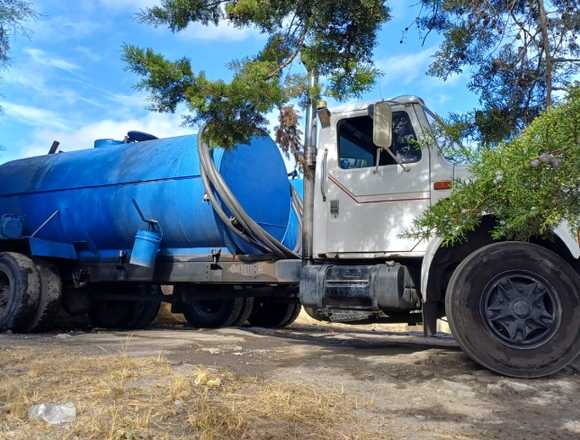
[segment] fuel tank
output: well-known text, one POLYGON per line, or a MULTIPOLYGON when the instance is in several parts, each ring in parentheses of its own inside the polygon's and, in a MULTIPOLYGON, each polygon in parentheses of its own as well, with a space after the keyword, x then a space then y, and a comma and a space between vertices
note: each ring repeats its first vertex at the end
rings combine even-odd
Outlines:
MULTIPOLYGON (((186 254, 209 248, 226 248, 235 254, 260 255, 260 251, 252 246, 240 246, 214 212, 207 199, 201 177, 196 135, 129 143, 98 141, 95 148, 12 161, 0 166, 0 215, 21 219, 22 236, 73 247, 80 260, 102 260, 118 258, 120 252, 131 252, 137 232, 147 228, 140 215, 158 222, 161 238, 161 253, 186 254)), ((291 189, 283 159, 275 143, 268 137, 256 137, 247 145, 240 145, 226 150, 219 148, 213 150, 214 162, 225 181, 248 214, 270 234, 292 248, 296 239, 295 220, 291 208, 291 189)))

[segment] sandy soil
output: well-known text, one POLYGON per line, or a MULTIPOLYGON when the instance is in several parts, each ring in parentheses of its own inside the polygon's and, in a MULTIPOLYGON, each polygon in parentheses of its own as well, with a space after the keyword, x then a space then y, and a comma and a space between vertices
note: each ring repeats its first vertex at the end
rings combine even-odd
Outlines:
MULTIPOLYGON (((319 325, 307 320, 301 320, 288 329, 272 330, 253 328, 209 330, 191 330, 176 325, 129 333, 100 331, 42 335, 0 335, 0 357, 20 350, 33 351, 43 358, 64 351, 81 359, 96 359, 122 355, 133 359, 148 358, 165 359, 171 371, 185 372, 202 367, 252 380, 255 388, 261 384, 275 384, 315 391, 318 396, 331 396, 332 417, 336 419, 330 430, 311 438, 458 439, 580 439, 579 368, 572 367, 549 379, 526 381, 499 377, 477 366, 460 351, 451 337, 425 339, 418 333, 393 333, 387 326, 351 327, 336 325, 319 325)), ((304 438, 309 409, 304 407, 306 414, 295 420, 292 429, 284 432, 273 430, 266 436, 251 434, 232 434, 232 438, 304 438)), ((0 438, 30 438, 30 429, 21 424, 2 423, 3 414, 0 410, 0 438)), ((2 373, 15 379, 26 376, 26 371, 4 367, 2 373)), ((304 402, 303 397, 287 402, 290 409, 299 411, 304 402)), ((252 405, 251 391, 245 390, 246 404, 252 405)), ((215 438, 190 432, 191 438, 215 438)), ((276 420, 276 408, 268 417, 276 420)), ((269 423, 259 433, 269 432, 269 423)), ((0 401, 0 409, 10 403, 0 401)), ((176 434, 165 438, 183 438, 176 434)), ((53 371, 46 374, 59 375, 53 371)))

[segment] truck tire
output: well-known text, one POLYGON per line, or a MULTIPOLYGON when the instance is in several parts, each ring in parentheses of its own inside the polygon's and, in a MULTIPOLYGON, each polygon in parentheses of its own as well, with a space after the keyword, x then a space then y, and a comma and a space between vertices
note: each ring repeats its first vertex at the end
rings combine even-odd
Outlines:
POLYGON ((256 298, 253 311, 248 320, 251 326, 271 328, 282 328, 291 325, 297 318, 301 310, 301 306, 298 300, 293 300, 286 302, 269 298, 256 298))
POLYGON ((255 299, 252 297, 244 298, 244 306, 243 306, 239 316, 232 324, 232 326, 241 326, 247 323, 249 318, 253 312, 255 299))
POLYGON ((228 327, 238 323, 243 312, 246 306, 246 298, 232 298, 230 299, 189 299, 187 303, 181 304, 182 311, 189 325, 196 328, 213 328, 228 327))
POLYGON ((150 296, 151 300, 138 303, 139 307, 136 307, 133 315, 134 320, 128 324, 130 329, 145 329, 151 326, 151 325, 155 320, 160 310, 162 301, 161 300, 163 293, 160 285, 144 285, 139 287, 143 297, 150 296))
MULTIPOLYGON (((95 301, 91 307, 89 314, 91 326, 108 329, 131 330, 137 330, 149 327, 155 319, 159 311, 161 304, 161 291, 159 286, 142 285, 137 287, 138 291, 140 297, 152 297, 148 300, 144 301, 119 301, 113 300, 95 301)), ((120 287, 119 289, 115 289, 119 294, 126 293, 127 287, 120 287)))
POLYGON ((62 306, 62 284, 60 275, 57 267, 46 262, 38 260, 35 263, 40 277, 41 287, 41 291, 39 303, 35 314, 31 321, 27 330, 30 332, 44 332, 53 329, 59 319, 62 306))
POLYGON ((551 251, 536 245, 520 242, 502 242, 486 246, 472 253, 456 268, 449 282, 446 294, 446 312, 452 332, 465 353, 478 363, 499 374, 520 378, 536 378, 554 374, 574 361, 580 353, 580 277, 566 261, 551 251))
POLYGON ((0 254, 0 331, 26 332, 35 314, 40 301, 41 291, 40 275, 33 261, 28 257, 22 254, 5 252, 0 254))

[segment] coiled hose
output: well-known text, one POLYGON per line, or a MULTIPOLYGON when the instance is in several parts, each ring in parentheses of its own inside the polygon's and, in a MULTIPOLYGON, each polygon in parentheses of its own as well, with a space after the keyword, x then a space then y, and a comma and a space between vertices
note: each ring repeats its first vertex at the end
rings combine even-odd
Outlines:
MULTIPOLYGON (((300 258, 300 240, 297 240, 297 245, 293 251, 289 249, 265 230, 247 214, 216 168, 209 148, 203 140, 204 126, 198 134, 198 149, 200 161, 201 175, 206 194, 214 210, 220 219, 233 234, 264 252, 278 258, 300 258), (224 207, 230 212, 231 217, 225 212, 224 207)), ((302 212, 302 202, 293 187, 289 185, 292 192, 292 205, 301 226, 302 212)))

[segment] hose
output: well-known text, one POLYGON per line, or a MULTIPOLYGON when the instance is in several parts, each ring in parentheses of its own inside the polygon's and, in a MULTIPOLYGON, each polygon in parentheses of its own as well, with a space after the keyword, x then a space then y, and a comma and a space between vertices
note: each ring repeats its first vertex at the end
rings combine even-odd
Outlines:
MULTIPOLYGON (((209 148, 203 140, 205 130, 203 126, 198 135, 198 150, 200 161, 200 170, 203 183, 208 199, 217 215, 230 231, 243 240, 264 252, 279 258, 300 258, 297 249, 299 245, 293 250, 288 249, 285 245, 272 236, 248 215, 223 179, 216 168, 209 148), (224 207, 231 213, 231 217, 225 212, 224 207)), ((301 209, 302 203, 292 187, 292 206, 296 213, 301 224, 301 209)))
MULTIPOLYGON (((299 229, 297 230, 302 231, 303 202, 299 195, 295 189, 291 184, 290 186, 291 190, 292 202, 292 208, 296 216, 298 223, 299 229)), ((301 234, 298 234, 298 237, 296 241, 296 244, 293 250, 297 254, 301 255, 302 251, 302 245, 301 234)))

